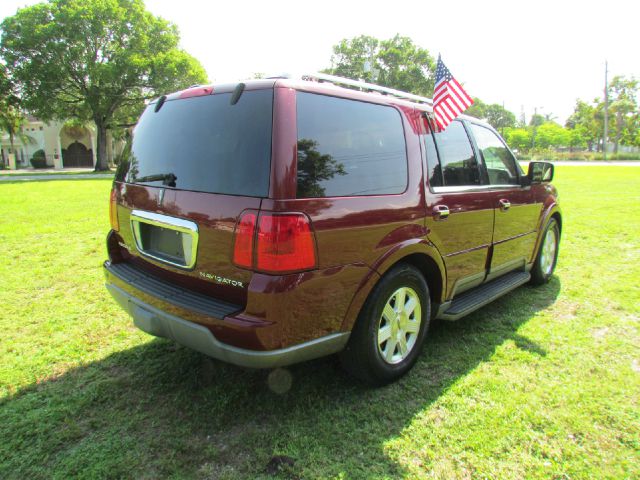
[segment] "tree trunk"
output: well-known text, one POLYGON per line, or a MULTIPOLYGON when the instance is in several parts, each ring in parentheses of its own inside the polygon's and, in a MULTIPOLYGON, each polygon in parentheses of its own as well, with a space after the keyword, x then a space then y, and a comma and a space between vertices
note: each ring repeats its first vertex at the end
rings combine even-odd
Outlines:
POLYGON ((106 124, 107 123, 100 119, 99 120, 95 120, 97 132, 97 146, 95 171, 105 171, 109 169, 107 155, 107 131, 106 124))
POLYGON ((12 155, 13 153, 14 163, 14 168, 18 170, 18 159, 17 154, 15 150, 15 144, 14 146, 15 139, 15 135, 13 131, 9 129, 10 149, 12 155))

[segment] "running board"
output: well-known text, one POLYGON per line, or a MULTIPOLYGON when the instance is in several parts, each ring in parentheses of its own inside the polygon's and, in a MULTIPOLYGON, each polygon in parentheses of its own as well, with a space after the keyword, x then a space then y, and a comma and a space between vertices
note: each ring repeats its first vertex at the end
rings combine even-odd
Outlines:
POLYGON ((516 271, 507 274, 487 283, 472 289, 454 298, 445 311, 438 314, 437 318, 445 320, 454 321, 476 310, 529 281, 531 277, 530 273, 521 271, 516 271))

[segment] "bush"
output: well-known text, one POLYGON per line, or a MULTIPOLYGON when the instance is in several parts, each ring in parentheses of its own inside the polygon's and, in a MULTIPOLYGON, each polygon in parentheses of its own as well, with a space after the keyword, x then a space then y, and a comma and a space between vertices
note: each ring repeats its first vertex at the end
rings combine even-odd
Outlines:
POLYGON ((30 161, 31 165, 35 168, 37 169, 41 168, 45 168, 47 167, 46 160, 46 155, 44 151, 45 150, 39 149, 41 150, 36 151, 32 157, 30 161))
MULTIPOLYGON (((551 150, 537 150, 524 154, 518 154, 517 157, 519 161, 600 161, 604 160, 604 154, 601 152, 559 152, 551 150)), ((607 155, 607 161, 626 160, 640 160, 640 153, 621 153, 615 154, 610 151, 607 155)))

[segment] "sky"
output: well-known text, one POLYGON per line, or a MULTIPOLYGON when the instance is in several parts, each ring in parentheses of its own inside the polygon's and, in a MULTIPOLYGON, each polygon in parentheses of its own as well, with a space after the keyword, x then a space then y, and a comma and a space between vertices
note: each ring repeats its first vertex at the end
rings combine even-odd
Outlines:
MULTIPOLYGON (((604 62, 608 61, 610 79, 615 75, 640 77, 640 62, 638 24, 640 4, 637 0, 609 0, 605 2, 549 0, 505 1, 488 0, 478 1, 375 1, 323 0, 222 2, 187 0, 146 0, 147 9, 176 24, 180 30, 182 47, 202 63, 212 81, 233 81, 251 77, 254 73, 313 72, 330 66, 332 47, 342 39, 365 34, 381 39, 392 38, 396 33, 409 37, 436 58, 439 53, 451 72, 465 87, 469 94, 489 103, 503 104, 519 118, 522 110, 528 119, 533 112, 550 114, 562 124, 571 113, 577 99, 589 100, 602 95, 604 84, 604 62)), ((32 0, 0 0, 0 18, 13 15, 18 8, 39 2, 32 0)))

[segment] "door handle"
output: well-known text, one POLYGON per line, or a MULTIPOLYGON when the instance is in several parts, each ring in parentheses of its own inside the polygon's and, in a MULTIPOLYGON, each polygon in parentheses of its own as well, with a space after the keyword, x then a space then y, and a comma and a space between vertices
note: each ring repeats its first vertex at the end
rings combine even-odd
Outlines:
POLYGON ((449 208, 445 205, 438 205, 433 208, 433 215, 436 220, 443 220, 449 217, 450 213, 449 208))
POLYGON ((500 209, 503 211, 507 211, 511 207, 511 203, 506 199, 500 199, 499 201, 500 205, 500 209))

